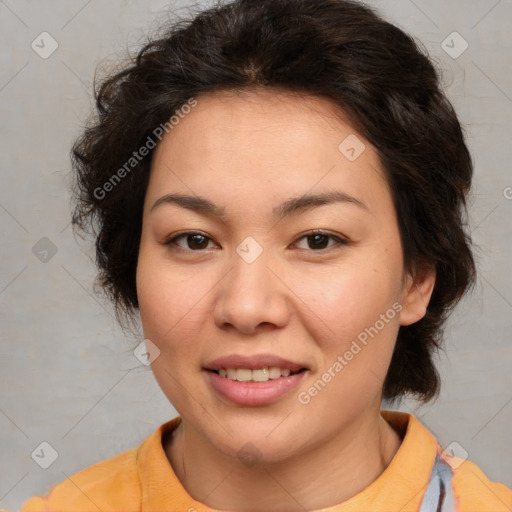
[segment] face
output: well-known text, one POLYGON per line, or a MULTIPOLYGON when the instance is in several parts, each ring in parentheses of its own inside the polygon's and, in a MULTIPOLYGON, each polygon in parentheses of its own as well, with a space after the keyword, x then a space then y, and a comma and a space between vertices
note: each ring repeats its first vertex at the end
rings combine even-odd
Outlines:
POLYGON ((145 201, 137 277, 137 289, 144 334, 161 352, 151 365, 161 389, 196 436, 233 458, 250 441, 267 460, 282 460, 335 438, 342 431, 370 412, 379 411, 383 382, 389 365, 399 327, 417 320, 424 314, 410 276, 405 273, 399 231, 391 194, 374 148, 335 114, 334 105, 327 100, 268 90, 242 94, 216 93, 197 97, 197 104, 161 141, 155 151, 145 201))

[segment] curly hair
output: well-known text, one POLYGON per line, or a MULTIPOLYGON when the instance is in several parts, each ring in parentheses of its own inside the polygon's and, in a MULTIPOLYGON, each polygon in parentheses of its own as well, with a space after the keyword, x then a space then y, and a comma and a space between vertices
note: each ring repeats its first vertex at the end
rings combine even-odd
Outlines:
POLYGON ((436 269, 436 282, 425 317, 410 326, 400 326, 390 366, 383 387, 383 399, 394 401, 409 393, 424 403, 439 395, 440 378, 432 357, 443 346, 443 325, 452 309, 475 283, 476 273, 470 238, 466 230, 467 200, 474 168, 460 123, 440 84, 440 75, 425 50, 414 39, 367 6, 352 0, 237 0, 218 4, 170 24, 156 37, 150 38, 124 68, 112 72, 95 86, 96 114, 72 148, 72 160, 75 177, 73 227, 94 233, 99 282, 115 307, 117 318, 132 318, 138 308, 136 270, 142 223, 142 211, 154 149, 147 144, 158 126, 169 128, 169 119, 193 98, 217 90, 249 90, 261 87, 282 89, 328 98, 348 116, 354 129, 375 147, 389 183, 399 224, 405 268, 411 270, 422 264, 436 269), (146 156, 140 157, 136 149, 146 147, 146 156))

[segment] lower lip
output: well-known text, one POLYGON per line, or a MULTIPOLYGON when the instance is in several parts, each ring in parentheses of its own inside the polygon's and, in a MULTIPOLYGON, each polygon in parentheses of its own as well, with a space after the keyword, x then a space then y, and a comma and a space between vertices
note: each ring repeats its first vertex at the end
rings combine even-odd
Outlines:
POLYGON ((276 379, 271 379, 265 382, 242 382, 223 377, 212 371, 206 371, 210 380, 210 382, 215 391, 224 399, 234 404, 246 406, 261 406, 271 404, 277 401, 296 387, 304 376, 307 371, 302 371, 296 374, 276 379))

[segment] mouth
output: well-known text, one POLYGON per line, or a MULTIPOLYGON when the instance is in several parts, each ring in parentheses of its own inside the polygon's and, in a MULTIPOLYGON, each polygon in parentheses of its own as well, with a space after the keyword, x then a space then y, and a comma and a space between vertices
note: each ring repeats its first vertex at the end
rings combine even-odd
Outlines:
POLYGON ((216 359, 203 367, 208 382, 215 393, 224 400, 236 405, 249 407, 270 405, 282 399, 298 386, 310 369, 302 364, 269 354, 262 354, 258 355, 248 356, 233 355, 216 359))

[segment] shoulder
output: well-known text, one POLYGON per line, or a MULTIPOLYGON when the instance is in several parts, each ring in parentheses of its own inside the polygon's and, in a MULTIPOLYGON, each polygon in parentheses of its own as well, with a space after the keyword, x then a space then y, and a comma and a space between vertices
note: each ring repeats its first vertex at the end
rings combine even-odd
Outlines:
POLYGON ((133 448, 84 469, 70 476, 52 488, 46 497, 38 496, 32 497, 23 504, 21 512, 69 512, 71 505, 73 512, 83 512, 118 510, 140 510, 141 493, 137 469, 137 448, 133 448))
MULTIPOLYGON (((171 480, 174 474, 162 447, 162 437, 174 430, 181 420, 179 416, 160 426, 137 447, 125 451, 115 456, 92 465, 70 476, 52 488, 47 496, 34 496, 23 504, 21 512, 94 512, 100 510, 104 512, 136 512, 141 510, 144 500, 153 499, 154 493, 158 497, 162 491, 154 489, 154 479, 160 474, 166 483, 171 480)), ((178 485, 176 480, 175 490, 178 485)))
POLYGON ((453 474, 452 479, 452 487, 458 508, 461 512, 510 512, 512 509, 512 490, 503 484, 498 482, 491 481, 484 473, 479 466, 472 461, 450 456, 444 453, 443 459, 452 469, 453 474))
MULTIPOLYGON (((451 486, 456 504, 456 512, 512 512, 512 490, 503 484, 489 479, 478 465, 469 460, 454 456, 448 452, 448 448, 443 449, 434 435, 420 420, 413 415, 397 411, 382 410, 381 414, 395 429, 403 439, 402 446, 397 454, 396 459, 403 466, 400 474, 405 475, 405 480, 410 481, 420 474, 424 475, 418 465, 418 461, 428 465, 426 480, 428 482, 436 454, 439 455, 440 459, 451 468, 451 486)), ((418 481, 425 487, 423 476, 418 481)))

